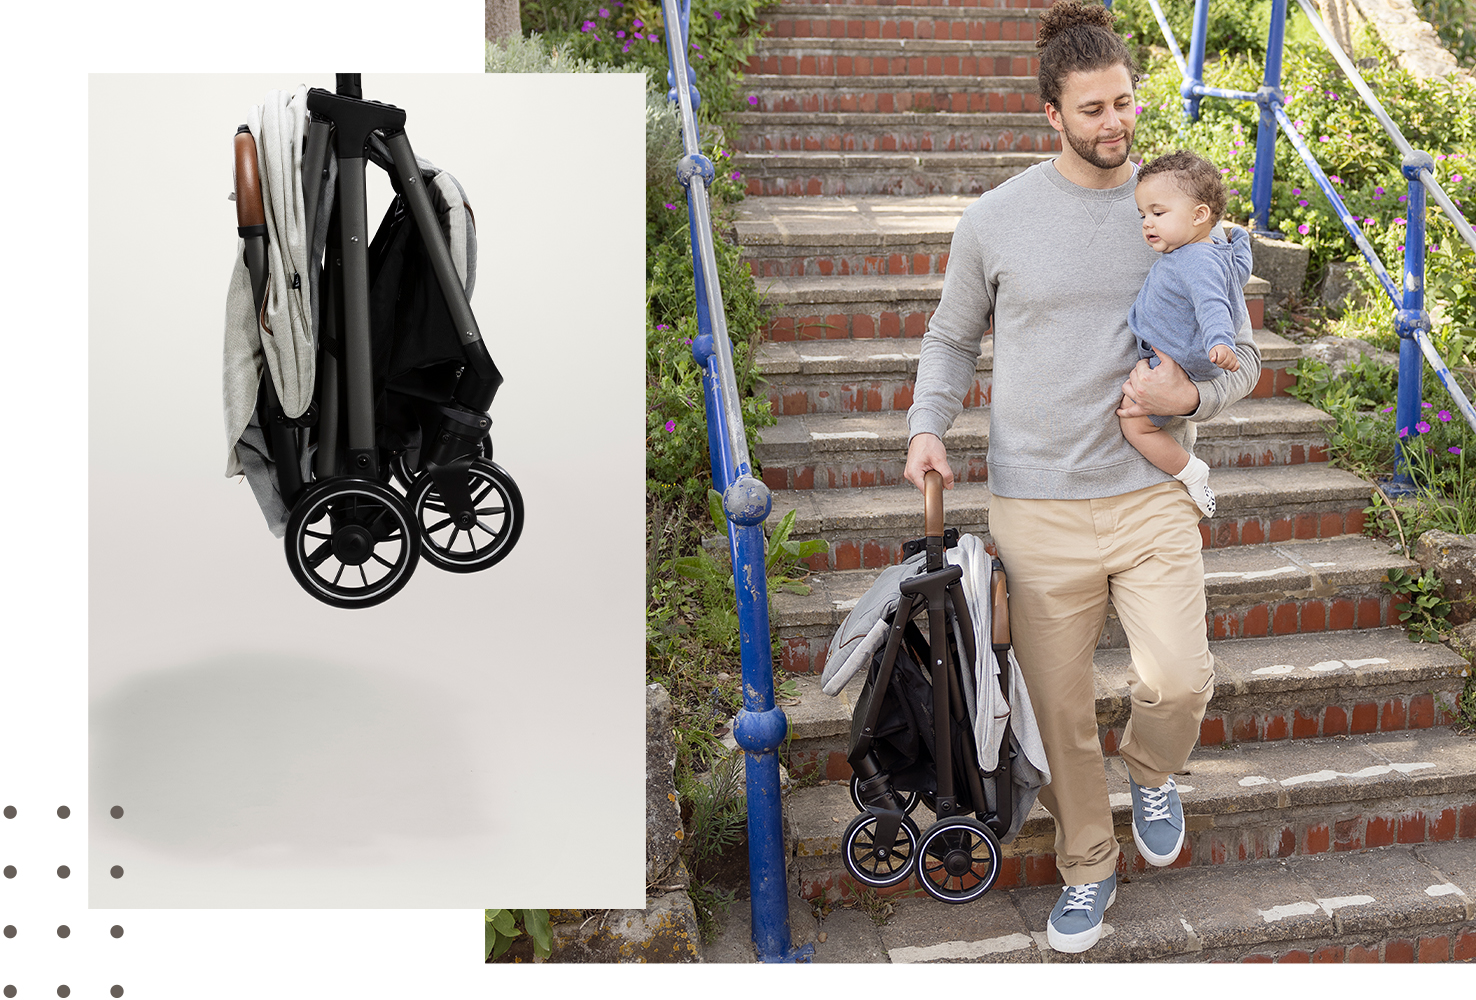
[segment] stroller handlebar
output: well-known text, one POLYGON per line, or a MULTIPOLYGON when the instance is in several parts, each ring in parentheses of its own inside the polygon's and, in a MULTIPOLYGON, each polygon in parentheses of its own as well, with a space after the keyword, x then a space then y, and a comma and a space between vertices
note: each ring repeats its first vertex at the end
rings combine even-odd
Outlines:
POLYGON ((234 142, 235 165, 234 174, 238 227, 242 229, 265 225, 265 215, 258 166, 256 143, 251 133, 243 127, 236 135, 234 142))
POLYGON ((924 490, 925 536, 931 538, 941 538, 944 532, 943 521, 943 502, 942 498, 943 482, 941 474, 930 469, 924 476, 924 490))

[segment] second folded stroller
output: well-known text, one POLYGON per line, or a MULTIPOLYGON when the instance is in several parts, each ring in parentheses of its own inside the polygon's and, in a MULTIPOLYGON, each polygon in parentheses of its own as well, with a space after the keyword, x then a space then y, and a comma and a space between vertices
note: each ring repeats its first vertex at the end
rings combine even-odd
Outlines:
POLYGON ((905 544, 903 563, 886 569, 837 634, 827 662, 823 689, 834 695, 863 665, 867 672, 853 711, 849 755, 852 800, 860 812, 842 835, 842 857, 848 873, 859 883, 874 888, 898 887, 914 874, 927 893, 947 903, 964 903, 979 898, 995 884, 1001 869, 1001 842, 1013 838, 1048 774, 1034 738, 1034 720, 1010 650, 1004 569, 998 560, 988 558, 979 539, 967 535, 961 552, 948 559, 944 552, 958 544, 957 532, 943 529, 942 478, 934 471, 924 478, 925 538, 905 544), (910 816, 921 801, 936 820, 923 831, 910 816), (984 608, 973 609, 965 590, 971 587, 984 608), (1015 703, 1023 726, 1012 727, 1010 704, 1015 703), (1029 757, 1022 749, 1016 728, 1025 728, 1029 757), (925 614, 927 635, 913 618, 925 614), (990 643, 980 658, 979 641, 990 643), (976 636, 976 624, 990 633, 976 636))

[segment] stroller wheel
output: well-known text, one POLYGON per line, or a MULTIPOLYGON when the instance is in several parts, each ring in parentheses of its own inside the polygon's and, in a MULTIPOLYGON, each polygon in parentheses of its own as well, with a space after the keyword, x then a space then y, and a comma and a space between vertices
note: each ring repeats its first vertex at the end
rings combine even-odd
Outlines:
MULTIPOLYGON (((893 791, 902 801, 905 814, 911 815, 921 800, 918 791, 893 791)), ((860 780, 854 773, 849 782, 849 790, 853 804, 859 812, 866 812, 868 807, 863 803, 859 790, 860 780)))
POLYGON ((520 491, 511 476, 495 463, 480 458, 473 460, 466 473, 475 513, 475 521, 466 527, 457 523, 446 500, 440 495, 432 476, 422 473, 407 499, 413 517, 420 529, 424 557, 438 567, 454 572, 468 573, 488 568, 506 556, 519 538, 523 521, 523 506, 520 491))
POLYGON ((878 847, 875 843, 877 816, 864 812, 852 820, 844 833, 842 854, 846 869, 859 882, 872 888, 883 888, 900 884, 910 876, 915 866, 919 833, 917 826, 910 818, 903 818, 894 843, 890 849, 878 847))
MULTIPOLYGON (((417 454, 417 465, 412 468, 407 452, 399 451, 392 455, 388 464, 393 479, 408 493, 413 487, 419 472, 417 454)), ((490 432, 480 440, 477 455, 490 462, 493 457, 493 445, 490 432)))
POLYGON ((285 540, 287 560, 295 577, 307 592, 324 603, 343 608, 359 608, 373 606, 395 595, 408 581, 420 556, 420 537, 403 502, 392 490, 375 481, 340 477, 315 486, 300 499, 289 518, 285 540))
POLYGON ((919 850, 918 869, 921 884, 930 895, 946 903, 964 903, 977 899, 990 889, 998 877, 1001 863, 999 842, 995 834, 979 821, 967 816, 954 816, 933 824, 923 837, 919 850))

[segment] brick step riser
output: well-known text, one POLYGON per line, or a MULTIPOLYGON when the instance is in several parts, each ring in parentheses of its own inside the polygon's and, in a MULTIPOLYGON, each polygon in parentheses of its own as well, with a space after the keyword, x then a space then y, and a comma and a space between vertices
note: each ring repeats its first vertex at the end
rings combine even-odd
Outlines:
MULTIPOLYGON (((1300 505, 1293 511, 1247 513, 1241 517, 1221 513, 1212 521, 1201 521, 1200 528, 1203 549, 1219 549, 1277 541, 1327 539, 1348 535, 1361 535, 1365 521, 1364 506, 1348 507, 1345 501, 1334 501, 1328 505, 1311 504, 1300 505)), ((894 529, 883 536, 860 531, 821 531, 828 544, 828 551, 803 560, 812 572, 878 569, 901 562, 903 555, 896 533, 894 529)), ((963 533, 988 538, 988 522, 973 523, 962 521, 949 523, 963 533)), ((817 536, 809 532, 797 531, 791 536, 794 541, 804 541, 817 536)))
MULTIPOLYGON (((1402 844, 1436 843, 1476 839, 1476 804, 1469 791, 1448 796, 1355 801, 1213 817, 1216 826, 1196 829, 1195 815, 1190 813, 1184 849, 1171 868, 1220 866, 1296 856, 1308 856, 1402 844)), ((1061 884, 1051 847, 1052 827, 1049 819, 1033 830, 1029 822, 1014 843, 1004 847, 1000 876, 993 890, 1061 884)), ((844 826, 839 823, 831 853, 820 853, 819 845, 802 845, 814 853, 796 859, 794 874, 802 897, 834 903, 856 898, 858 887, 843 867, 837 852, 844 826)), ((1117 866, 1119 878, 1143 872, 1148 866, 1137 852, 1129 824, 1120 824, 1114 831, 1121 849, 1117 866)), ((872 891, 881 896, 921 894, 915 878, 889 890, 872 891)), ((933 819, 922 806, 914 816, 924 833, 933 819)))
POLYGON ((1060 137, 1052 130, 981 128, 974 129, 919 127, 907 129, 878 125, 869 129, 808 127, 802 132, 793 128, 776 128, 743 131, 739 149, 746 152, 848 152, 867 153, 890 152, 1060 152, 1060 137))
POLYGON ((755 196, 806 197, 875 196, 912 197, 930 195, 980 195, 1013 177, 1020 171, 1013 167, 961 168, 957 169, 891 168, 872 169, 852 168, 817 173, 810 167, 787 168, 766 166, 755 170, 750 164, 745 171, 746 193, 755 196))
MULTIPOLYGON (((1455 720, 1451 709, 1463 687, 1463 679, 1456 677, 1432 684, 1433 690, 1411 694, 1394 686, 1360 691, 1358 698, 1317 698, 1318 691, 1291 692, 1279 700, 1297 703, 1274 706, 1250 704, 1250 696, 1218 697, 1212 701, 1201 724, 1197 747, 1214 747, 1232 744, 1288 741, 1331 736, 1403 732, 1449 725, 1455 720)), ((847 758, 849 744, 846 736, 794 738, 785 763, 790 775, 797 780, 849 781, 852 771, 847 758)), ((1116 756, 1126 721, 1126 710, 1098 709, 1098 736, 1105 756, 1116 756)))
MULTIPOLYGON (((900 372, 886 377, 861 379, 839 375, 798 375, 780 374, 765 376, 771 410, 776 415, 890 412, 909 409, 913 400, 914 378, 911 373, 900 372)), ((1284 397, 1296 378, 1284 368, 1267 365, 1262 368, 1260 378, 1250 398, 1284 397)), ((992 376, 981 373, 963 398, 965 408, 989 405, 992 388, 992 376)), ((902 319, 894 315, 890 325, 900 328, 902 319)))
MULTIPOLYGON (((940 9, 959 10, 1014 11, 1021 12, 1021 16, 1037 17, 1040 9, 1050 6, 1055 0, 831 0, 826 6, 852 11, 861 10, 868 13, 896 11, 922 10, 929 11, 940 9)), ((781 9, 793 6, 815 6, 815 0, 778 0, 781 9)))
POLYGON ((857 77, 836 77, 834 83, 825 87, 805 86, 786 87, 757 85, 749 93, 757 101, 749 106, 760 112, 799 113, 858 113, 943 112, 971 113, 1042 112, 1039 99, 1036 94, 977 90, 960 91, 945 87, 908 86, 903 85, 863 87, 857 77))
POLYGON ((759 52, 750 57, 743 72, 753 75, 790 76, 836 76, 838 86, 844 86, 844 79, 859 77, 881 78, 978 77, 981 87, 988 88, 990 78, 1035 76, 1038 72, 1039 60, 1031 56, 1009 53, 996 55, 990 54, 927 53, 907 54, 822 51, 812 52, 759 52))
MULTIPOLYGON (((1365 585, 1354 584, 1323 596, 1307 596, 1303 591, 1241 600, 1211 592, 1205 632, 1210 640, 1348 631, 1385 627, 1402 627, 1399 617, 1405 603, 1375 584, 1365 585)), ((837 626, 825 625, 779 627, 775 631, 780 644, 779 666, 792 673, 820 673, 824 668, 828 647, 837 626)), ((1096 649, 1127 649, 1129 644, 1114 611, 1110 610, 1096 649)))
POLYGON ((764 17, 770 29, 759 43, 760 52, 780 39, 847 40, 938 40, 984 42, 1035 40, 1037 23, 1035 15, 1025 14, 1011 16, 992 13, 970 14, 960 12, 950 16, 921 14, 898 11, 864 13, 847 11, 843 17, 821 16, 806 12, 777 12, 764 17))
MULTIPOLYGON (((942 275, 946 269, 951 241, 945 238, 933 243, 918 241, 907 247, 878 254, 872 248, 851 249, 824 246, 748 247, 746 260, 752 274, 759 279, 779 277, 826 277, 836 275, 942 275)), ((922 336, 928 313, 937 306, 936 300, 930 300, 926 306, 907 313, 907 325, 898 327, 899 333, 880 332, 868 336, 922 336)), ((779 317, 770 324, 773 329, 784 330, 786 317, 779 317)), ((879 323, 875 329, 883 331, 891 328, 879 323)), ((792 336, 778 336, 770 339, 796 339, 792 336)), ((877 313, 879 319, 893 309, 877 313)), ((852 329, 852 324, 846 320, 847 330, 852 329)), ((863 332, 852 336, 867 337, 863 332)))
MULTIPOLYGON (((761 444, 757 456, 763 469, 762 479, 772 489, 833 489, 899 485, 904 482, 902 475, 906 455, 901 447, 874 452, 849 451, 832 458, 766 459, 761 444)), ((1195 454, 1212 468, 1253 468, 1327 462, 1326 438, 1317 433, 1221 441, 1201 439, 1195 446, 1195 454)), ((987 460, 985 451, 959 447, 950 449, 950 458, 957 480, 964 482, 987 482, 987 460)))

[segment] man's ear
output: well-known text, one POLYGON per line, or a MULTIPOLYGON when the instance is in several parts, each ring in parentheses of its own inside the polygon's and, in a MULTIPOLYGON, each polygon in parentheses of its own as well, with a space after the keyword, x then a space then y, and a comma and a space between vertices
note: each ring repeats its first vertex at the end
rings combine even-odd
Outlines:
POLYGON ((1064 132, 1064 122, 1061 117, 1060 113, 1056 106, 1050 103, 1046 103, 1044 107, 1048 122, 1052 128, 1059 132, 1064 132))

